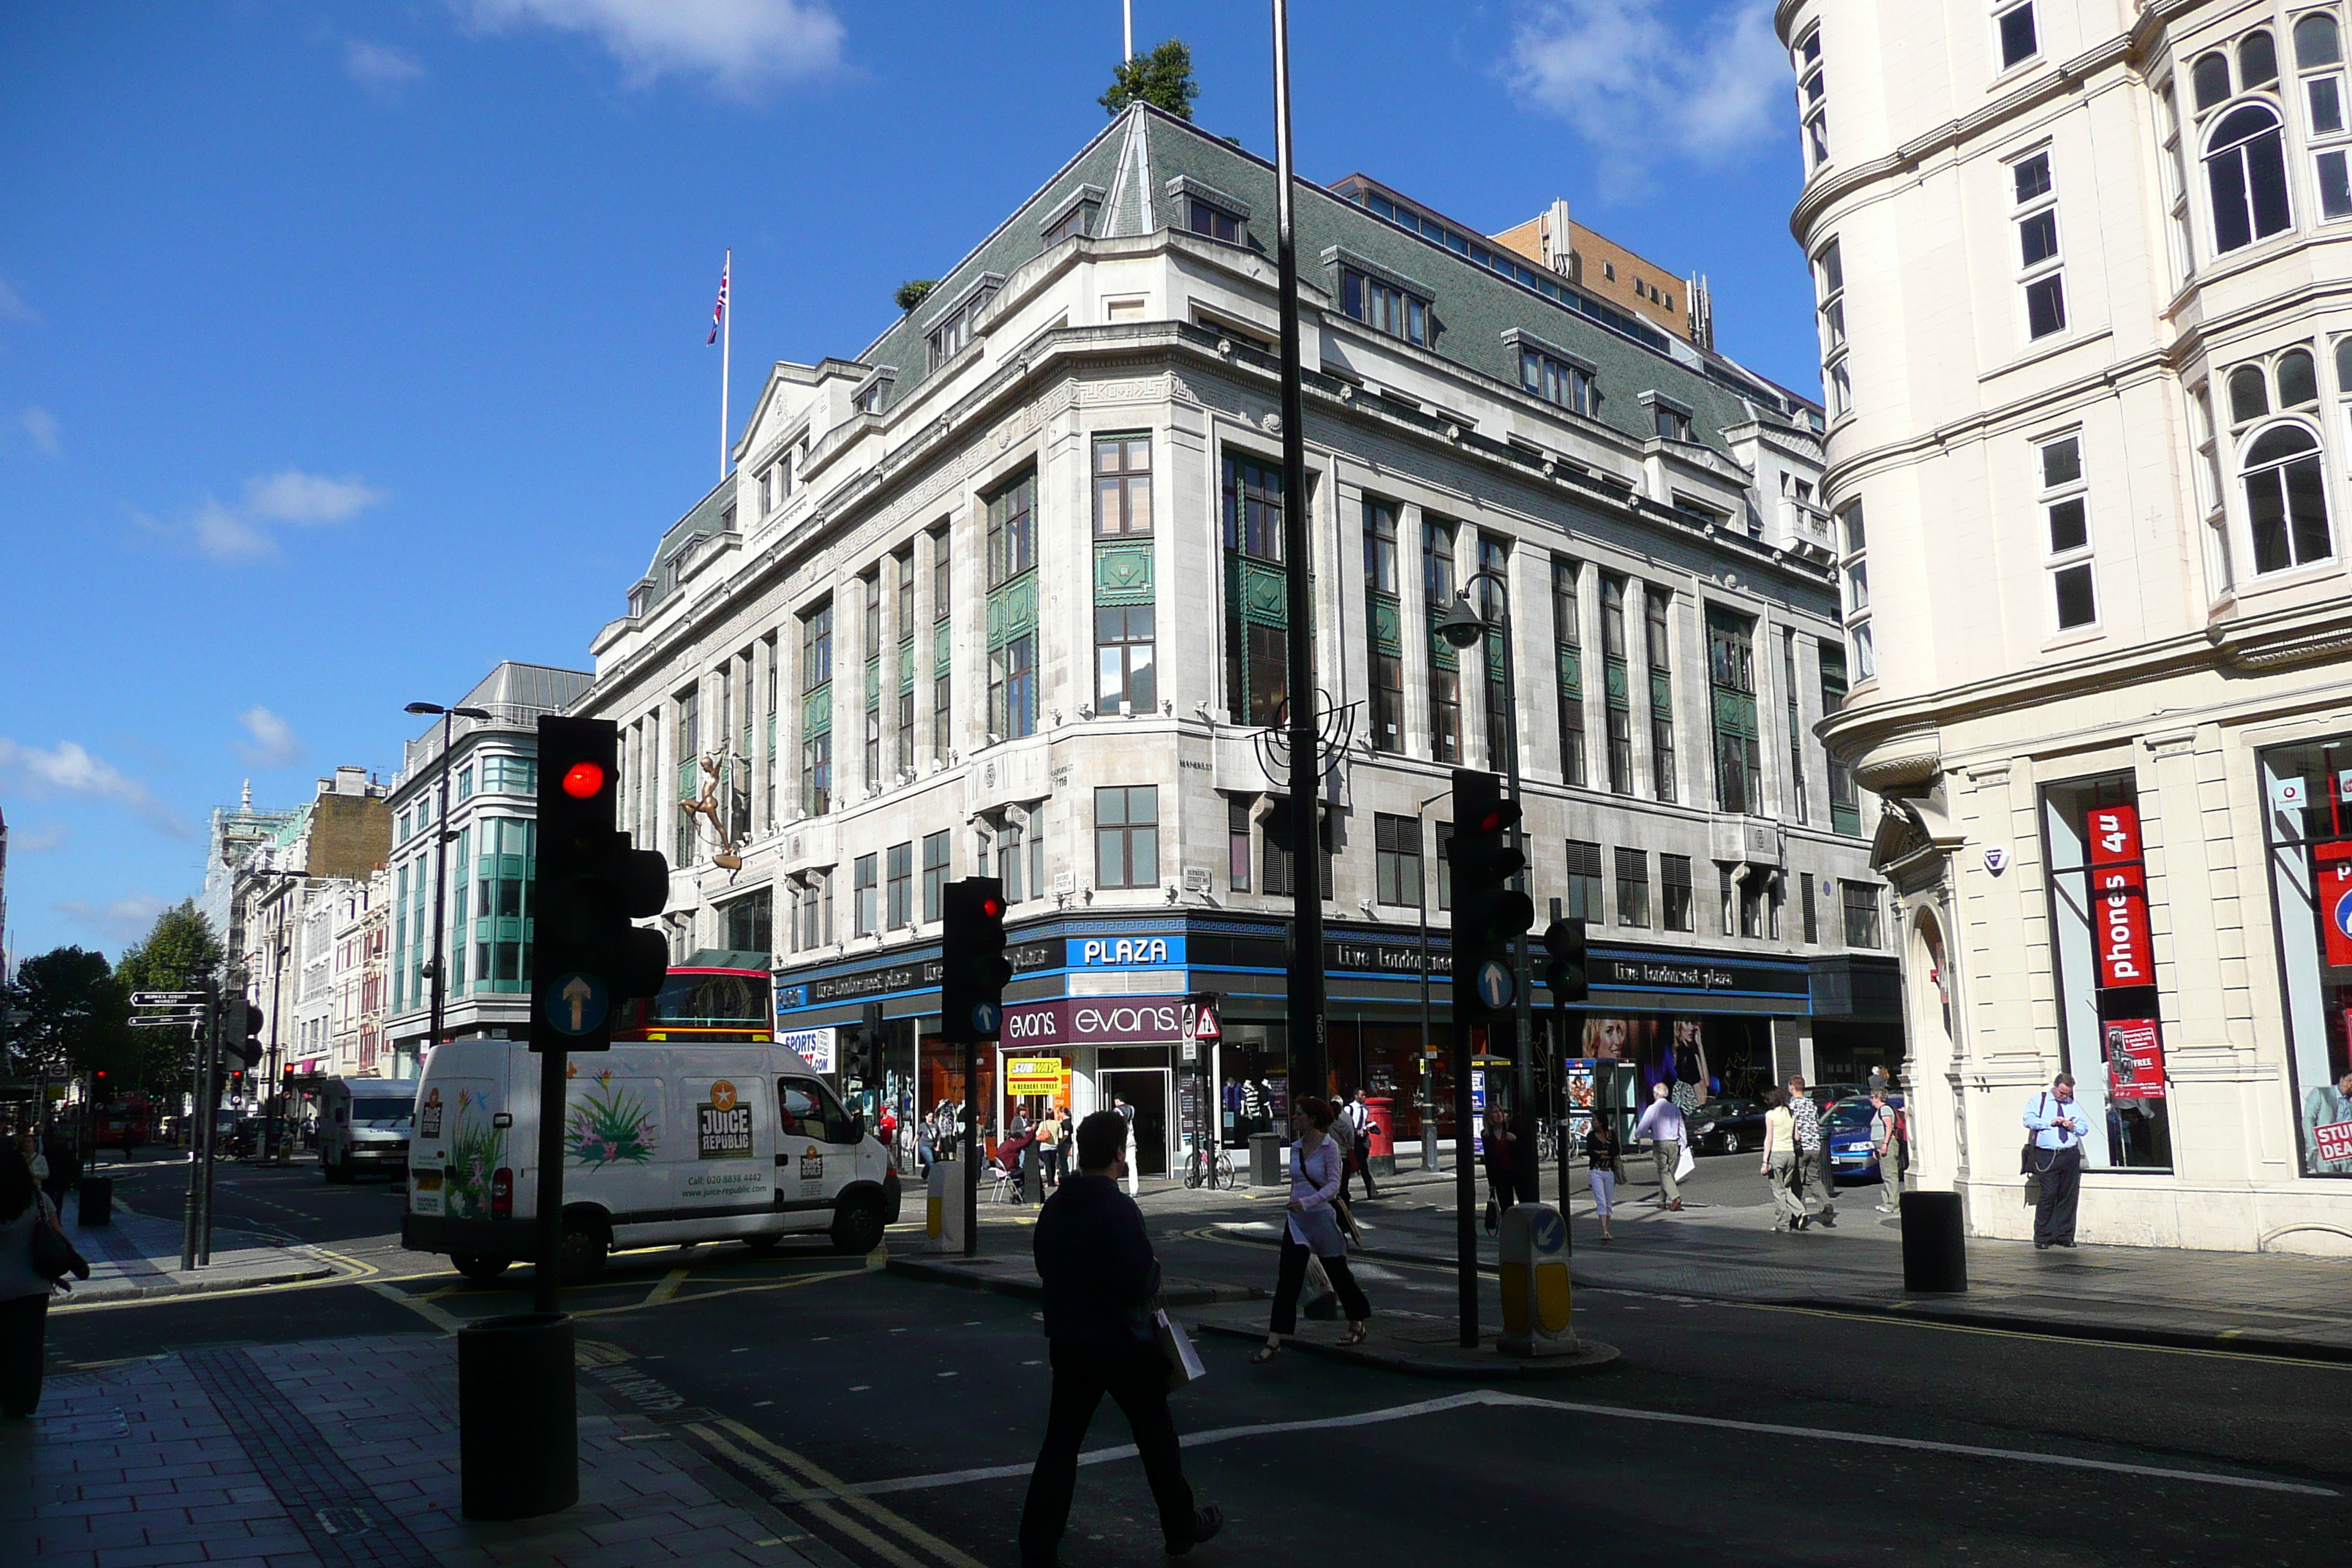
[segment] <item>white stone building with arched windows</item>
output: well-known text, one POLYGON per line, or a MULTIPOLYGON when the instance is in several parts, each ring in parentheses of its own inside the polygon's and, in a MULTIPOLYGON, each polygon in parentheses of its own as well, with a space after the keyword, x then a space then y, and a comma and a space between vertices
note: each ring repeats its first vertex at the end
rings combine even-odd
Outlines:
POLYGON ((1781 0, 1775 20, 1795 62, 1807 180, 1790 223, 1815 271, 1829 418, 1823 496, 1837 518, 1854 690, 1822 733, 1885 804, 1873 856, 1898 892, 1920 1177, 1965 1193, 1974 1232, 2020 1237, 2031 1229, 2017 1159, 2026 1100, 2064 1069, 2095 1115, 2080 1229, 2085 1241, 2352 1253, 2352 116, 2346 5, 2265 0, 1781 0))

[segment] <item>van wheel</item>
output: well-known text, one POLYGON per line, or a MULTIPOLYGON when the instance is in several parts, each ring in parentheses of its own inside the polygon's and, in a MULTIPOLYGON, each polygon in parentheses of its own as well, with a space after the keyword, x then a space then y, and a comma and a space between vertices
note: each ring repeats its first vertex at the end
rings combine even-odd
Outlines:
POLYGON ((778 1248, 783 1237, 782 1233, 764 1234, 747 1236, 741 1238, 748 1250, 754 1254, 762 1255, 772 1254, 778 1248))
POLYGON ((478 1255, 452 1254, 452 1262, 457 1270, 475 1282, 486 1284, 495 1281, 509 1267, 509 1259, 478 1255))
POLYGON ((833 1247, 837 1253, 861 1256, 871 1252, 881 1244, 886 1227, 879 1205, 869 1198, 845 1203, 837 1211, 830 1234, 833 1247))
POLYGON ((601 1218, 584 1215, 566 1218, 562 1240, 560 1278, 563 1284, 584 1284, 593 1282, 603 1271, 610 1243, 609 1230, 601 1218))

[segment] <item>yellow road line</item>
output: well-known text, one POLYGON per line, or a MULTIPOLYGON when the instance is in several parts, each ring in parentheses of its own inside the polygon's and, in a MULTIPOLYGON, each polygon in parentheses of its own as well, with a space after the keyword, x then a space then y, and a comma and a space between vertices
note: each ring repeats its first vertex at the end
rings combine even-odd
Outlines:
POLYGON ((754 1284, 705 1291, 690 1296, 677 1296, 659 1302, 639 1301, 611 1307, 574 1310, 570 1315, 575 1318, 592 1318, 632 1313, 646 1310, 651 1306, 697 1303, 739 1294, 777 1290, 836 1279, 860 1277, 864 1269, 835 1269, 754 1284))
POLYGON ((657 1305, 673 1298, 688 1277, 688 1269, 682 1267, 671 1270, 655 1285, 640 1304, 646 1306, 657 1305))
MULTIPOLYGON (((752 1428, 730 1418, 721 1417, 715 1423, 778 1460, 810 1484, 827 1489, 843 1502, 956 1568, 983 1568, 978 1561, 875 1501, 848 1489, 845 1483, 806 1458, 779 1446, 752 1428)), ((811 1502, 812 1510, 822 1505, 811 1502)))
POLYGON ((744 1470, 755 1476, 823 1521, 857 1542, 898 1568, 927 1568, 923 1563, 866 1526, 850 1518, 826 1501, 807 1497, 803 1489, 777 1469, 725 1440, 703 1424, 689 1424, 686 1429, 744 1470))
POLYGON ((367 1280, 362 1287, 415 1311, 446 1333, 455 1334, 463 1325, 460 1320, 427 1300, 394 1289, 391 1285, 367 1280))

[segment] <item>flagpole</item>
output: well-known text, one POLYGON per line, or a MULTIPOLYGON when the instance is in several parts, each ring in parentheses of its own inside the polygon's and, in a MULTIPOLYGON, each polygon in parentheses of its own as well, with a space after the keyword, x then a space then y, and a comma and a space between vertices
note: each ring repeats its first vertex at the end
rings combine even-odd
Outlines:
POLYGON ((730 440, 729 396, 731 363, 731 247, 727 249, 722 269, 721 310, 722 356, 722 381, 719 479, 727 478, 730 440))
POLYGON ((1132 21, 1132 0, 1123 0, 1124 41, 1125 59, 1131 62, 1134 57, 1132 21))

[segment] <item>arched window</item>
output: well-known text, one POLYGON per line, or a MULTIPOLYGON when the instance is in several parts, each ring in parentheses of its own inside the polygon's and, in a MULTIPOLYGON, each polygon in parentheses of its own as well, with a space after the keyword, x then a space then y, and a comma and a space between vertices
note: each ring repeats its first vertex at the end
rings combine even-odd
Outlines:
POLYGON ((2228 381, 2231 418, 2232 425, 2242 424, 2264 416, 2269 412, 2265 377, 2260 365, 2251 364, 2239 367, 2231 373, 2228 381))
POLYGON ((2206 54, 2196 60, 2190 69, 2195 110, 2200 112, 2222 102, 2231 96, 2230 66, 2226 56, 2217 51, 2206 54))
POLYGON ((2297 349, 2282 355, 2277 363, 2275 374, 2278 402, 2282 409, 2316 404, 2318 396, 2313 356, 2306 350, 2297 349))
POLYGON ((2294 27, 2294 52, 2299 69, 2310 69, 2341 61, 2340 39, 2336 23, 2330 14, 2319 12, 2307 15, 2296 21, 2294 27))
POLYGON ((2237 49, 2241 91, 2249 91, 2275 82, 2278 75, 2275 47, 2271 34, 2266 31, 2257 31, 2248 34, 2239 44, 2237 49))
POLYGON ((2263 431, 2248 448, 2242 467, 2256 573, 2272 573, 2325 559, 2332 552, 2319 444, 2311 431, 2300 425, 2278 425, 2263 431))
POLYGON ((2242 105, 2221 117, 2210 135, 2205 161, 2212 205, 2216 250, 2223 254, 2289 228, 2291 220, 2280 121, 2274 111, 2260 102, 2242 105))

